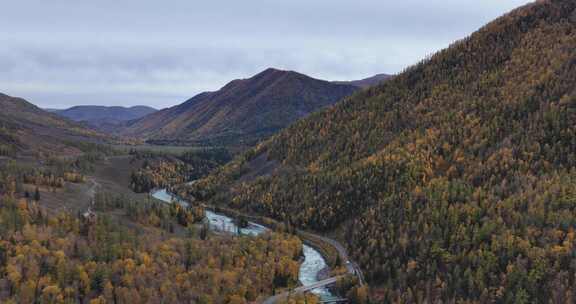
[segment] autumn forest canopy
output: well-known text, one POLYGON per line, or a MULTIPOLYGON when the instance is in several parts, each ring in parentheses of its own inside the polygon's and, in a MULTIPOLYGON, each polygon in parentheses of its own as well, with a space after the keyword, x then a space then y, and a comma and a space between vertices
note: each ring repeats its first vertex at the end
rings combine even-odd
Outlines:
POLYGON ((329 265, 319 276, 339 278, 330 290, 335 297, 345 297, 351 303, 575 303, 576 277, 576 1, 542 0, 519 8, 487 24, 478 31, 392 77, 386 75, 359 82, 326 82, 293 72, 270 69, 251 78, 233 81, 219 91, 200 94, 181 105, 130 120, 90 123, 69 120, 44 111, 23 100, 0 94, 0 105, 9 110, 0 113, 0 303, 260 303, 286 292, 282 303, 318 303, 319 296, 290 294, 300 284, 305 243, 317 249, 329 265), (271 230, 256 236, 214 231, 206 213, 212 211, 228 215, 238 227, 247 227, 250 220, 263 224, 271 230), (159 200, 150 193, 162 189, 177 198, 172 204, 159 200))

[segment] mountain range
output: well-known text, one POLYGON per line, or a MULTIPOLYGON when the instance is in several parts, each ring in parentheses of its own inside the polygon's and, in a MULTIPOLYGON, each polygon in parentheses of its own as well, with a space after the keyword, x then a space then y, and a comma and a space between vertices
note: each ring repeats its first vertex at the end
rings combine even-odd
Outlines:
POLYGON ((122 106, 100 106, 88 105, 86 106, 76 106, 66 109, 61 110, 57 109, 46 109, 48 111, 77 122, 83 122, 90 126, 103 131, 113 132, 117 127, 125 122, 141 118, 157 111, 156 109, 146 106, 120 107, 122 106))
POLYGON ((155 143, 212 144, 232 144, 249 145, 269 136, 281 129, 319 109, 329 106, 359 90, 358 85, 333 83, 312 78, 296 72, 268 69, 248 79, 234 80, 216 92, 206 92, 198 95, 179 105, 153 113, 131 123, 119 133, 124 136, 143 138, 155 143))
POLYGON ((0 219, 2 270, 7 274, 0 285, 2 298, 49 300, 93 296, 95 301, 147 299, 151 302, 177 302, 180 292, 188 297, 180 302, 213 302, 207 293, 223 303, 267 302, 257 294, 292 294, 287 288, 296 285, 302 249, 302 241, 277 239, 279 231, 305 238, 306 231, 331 238, 316 247, 328 258, 331 248, 345 253, 328 261, 338 279, 335 288, 352 303, 576 303, 576 261, 576 0, 539 0, 506 14, 469 36, 392 77, 384 74, 358 81, 332 82, 315 79, 296 72, 268 69, 252 77, 232 81, 216 92, 204 92, 176 106, 136 117, 100 108, 81 108, 68 111, 68 119, 42 110, 25 100, 0 94, 0 161, 6 165, 0 173, 2 201, 0 219), (224 166, 211 170, 228 156, 226 149, 205 149, 176 156, 133 148, 129 155, 86 155, 86 173, 107 166, 100 178, 91 178, 81 185, 85 199, 72 199, 74 191, 55 189, 56 176, 81 181, 73 176, 80 171, 79 159, 64 157, 68 162, 34 161, 32 171, 23 171, 4 159, 25 151, 27 158, 12 157, 19 161, 78 152, 71 141, 104 142, 109 137, 86 127, 89 122, 110 120, 117 126, 109 132, 158 144, 207 145, 241 145, 250 147, 224 166), (274 224, 275 232, 258 239, 209 232, 202 223, 205 206, 237 215, 238 225, 250 217, 274 224), (164 209, 147 194, 133 201, 123 201, 128 185, 116 195, 96 190, 123 188, 115 179, 121 173, 138 192, 165 187, 190 203, 190 209, 174 203, 164 209), (49 218, 36 207, 58 193, 67 196, 69 206, 85 205, 87 216, 64 215, 49 218), (38 193, 34 204, 23 186, 34 187, 38 193), (194 170, 200 170, 203 178, 187 184, 180 183, 195 178, 194 170), (348 270, 357 276, 339 277, 348 270), (33 184, 24 185, 33 176, 33 184))

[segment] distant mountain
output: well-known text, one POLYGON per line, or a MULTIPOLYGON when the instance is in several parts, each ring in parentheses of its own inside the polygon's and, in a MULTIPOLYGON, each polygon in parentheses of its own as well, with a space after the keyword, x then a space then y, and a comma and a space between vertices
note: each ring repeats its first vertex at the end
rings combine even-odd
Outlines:
POLYGON ((81 125, 62 118, 55 114, 41 109, 23 99, 9 96, 4 94, 0 94, 0 133, 0 156, 20 152, 29 152, 37 154, 43 152, 58 152, 63 156, 69 149, 71 153, 74 148, 69 146, 69 142, 78 140, 96 142, 107 140, 108 137, 100 133, 86 128, 81 125))
POLYGON ((353 95, 345 101, 299 121, 192 186, 188 191, 199 200, 273 217, 282 222, 311 230, 324 231, 346 243, 353 259, 360 265, 375 297, 373 303, 514 303, 574 303, 576 190, 576 0, 541 0, 513 11, 380 85, 353 95))
POLYGON ((295 72, 269 69, 249 79, 234 80, 218 91, 202 93, 177 106, 154 113, 132 123, 122 131, 122 135, 144 138, 157 143, 166 142, 224 144, 250 144, 269 136, 299 119, 321 108, 331 105, 358 90, 358 87, 347 84, 337 84, 312 78, 295 72))
POLYGON ((367 78, 359 80, 349 81, 336 81, 333 83, 342 84, 346 84, 353 85, 358 87, 365 88, 377 85, 381 83, 394 77, 393 75, 385 74, 377 74, 377 75, 367 78))
POLYGON ((156 109, 145 106, 139 106, 127 107, 113 106, 109 107, 105 106, 77 106, 64 110, 50 109, 46 110, 57 114, 63 117, 79 122, 83 122, 92 127, 106 131, 112 131, 107 129, 112 128, 125 122, 141 118, 157 111, 156 109))

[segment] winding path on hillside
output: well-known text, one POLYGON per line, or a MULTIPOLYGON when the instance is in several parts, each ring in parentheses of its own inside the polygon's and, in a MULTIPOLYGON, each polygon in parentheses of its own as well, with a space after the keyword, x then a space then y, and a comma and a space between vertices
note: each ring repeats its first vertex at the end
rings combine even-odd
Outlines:
POLYGON ((83 216, 87 217, 94 213, 93 212, 92 208, 94 204, 95 197, 97 190, 100 186, 100 185, 96 180, 94 177, 92 177, 89 179, 92 184, 92 185, 86 192, 86 193, 90 199, 90 202, 88 203, 88 207, 83 216))
POLYGON ((101 186, 100 185, 95 179, 96 178, 90 178, 90 181, 92 184, 91 188, 88 189, 86 193, 92 200, 95 198, 97 188, 101 186))

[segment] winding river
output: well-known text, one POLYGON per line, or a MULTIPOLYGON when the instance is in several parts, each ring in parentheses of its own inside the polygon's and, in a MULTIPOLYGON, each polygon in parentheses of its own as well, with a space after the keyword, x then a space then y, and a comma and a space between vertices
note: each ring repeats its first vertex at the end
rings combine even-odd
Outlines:
MULTIPOLYGON (((206 210, 206 218, 209 224, 210 230, 217 231, 235 233, 239 233, 245 235, 257 236, 269 230, 269 229, 261 225, 249 221, 247 228, 239 228, 230 217, 206 210)), ((304 243, 303 248, 304 259, 299 271, 299 280, 304 287, 318 282, 318 276, 321 270, 327 267, 326 261, 318 251, 304 243)), ((173 196, 165 189, 154 191, 150 194, 157 199, 169 203, 175 202, 184 206, 189 206, 188 202, 173 196)), ((335 297, 327 288, 318 288, 311 291, 325 300, 335 297)))

